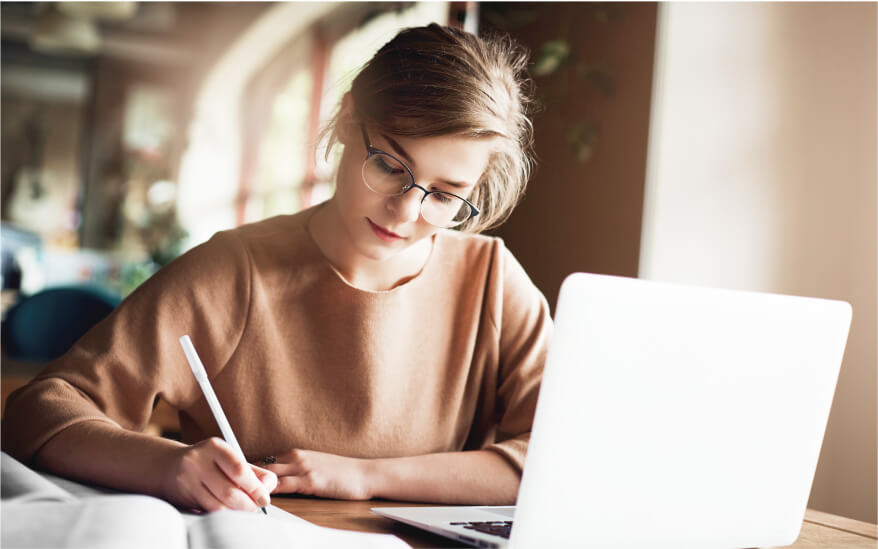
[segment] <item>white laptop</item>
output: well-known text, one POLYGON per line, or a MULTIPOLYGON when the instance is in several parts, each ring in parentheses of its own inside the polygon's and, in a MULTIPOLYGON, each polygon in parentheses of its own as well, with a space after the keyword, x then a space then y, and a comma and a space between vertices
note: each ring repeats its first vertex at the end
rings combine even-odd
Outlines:
POLYGON ((445 507, 373 508, 377 514, 479 547, 650 547, 736 548, 789 545, 798 537, 814 475, 850 325, 851 309, 847 303, 820 299, 682 286, 634 279, 577 273, 568 277, 562 286, 555 316, 555 330, 543 378, 530 445, 516 507, 445 507))

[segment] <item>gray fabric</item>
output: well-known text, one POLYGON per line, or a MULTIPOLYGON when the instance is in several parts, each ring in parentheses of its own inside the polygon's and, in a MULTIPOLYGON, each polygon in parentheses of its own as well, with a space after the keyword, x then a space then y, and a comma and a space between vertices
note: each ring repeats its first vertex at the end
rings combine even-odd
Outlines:
POLYGON ((273 506, 269 506, 268 514, 227 511, 204 514, 183 513, 161 499, 144 495, 124 494, 36 472, 4 453, 0 453, 0 522, 2 526, 0 544, 4 549, 25 548, 62 548, 115 549, 138 548, 180 549, 187 548, 299 547, 316 548, 349 547, 399 548, 408 546, 394 536, 367 534, 322 528, 273 506))
POLYGON ((55 484, 31 470, 4 452, 0 456, 0 496, 4 505, 13 502, 20 502, 53 501, 57 502, 72 501, 76 499, 73 495, 59 487, 55 484))
POLYGON ((4 453, 0 453, 0 521, 2 525, 0 544, 5 548, 47 548, 51 547, 123 549, 129 547, 187 547, 187 532, 176 508, 162 500, 148 496, 121 494, 36 472, 4 453))
POLYGON ((111 495, 64 502, 54 501, 2 502, 2 534, 0 542, 4 548, 51 548, 55 547, 100 549, 149 548, 181 548, 187 546, 187 532, 174 507, 158 499, 137 495, 111 495))
POLYGON ((259 513, 246 513, 231 511, 222 511, 206 514, 189 525, 189 547, 227 549, 249 548, 258 549, 301 547, 316 549, 356 548, 361 549, 397 549, 410 547, 401 540, 394 536, 363 533, 319 527, 270 505, 267 517, 259 513))

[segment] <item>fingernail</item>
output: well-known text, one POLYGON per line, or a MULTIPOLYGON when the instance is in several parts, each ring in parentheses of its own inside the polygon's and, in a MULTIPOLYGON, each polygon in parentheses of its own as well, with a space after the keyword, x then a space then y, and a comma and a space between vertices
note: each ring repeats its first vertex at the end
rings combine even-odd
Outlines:
POLYGON ((258 506, 263 507, 269 505, 270 501, 268 497, 264 495, 261 495, 257 500, 257 502, 258 506))

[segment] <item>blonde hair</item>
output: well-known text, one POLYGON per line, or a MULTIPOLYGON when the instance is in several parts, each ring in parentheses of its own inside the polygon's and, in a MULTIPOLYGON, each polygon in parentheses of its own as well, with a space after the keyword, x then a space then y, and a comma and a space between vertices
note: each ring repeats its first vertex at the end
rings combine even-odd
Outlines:
MULTIPOLYGON (((362 121, 373 124, 386 134, 413 137, 456 135, 479 138, 498 138, 499 145, 490 158, 485 172, 469 198, 481 212, 458 228, 464 232, 481 232, 504 222, 522 196, 533 167, 533 132, 530 115, 532 82, 527 74, 528 52, 505 36, 479 37, 455 28, 433 25, 404 29, 378 51, 353 81, 351 91, 355 111, 362 121)), ((328 136, 327 157, 336 137, 337 114, 325 131, 328 136)))

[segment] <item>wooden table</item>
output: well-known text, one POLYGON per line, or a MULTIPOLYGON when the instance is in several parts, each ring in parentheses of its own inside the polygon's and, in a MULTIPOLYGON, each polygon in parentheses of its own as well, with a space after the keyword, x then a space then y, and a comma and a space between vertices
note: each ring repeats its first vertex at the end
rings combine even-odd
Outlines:
MULTIPOLYGON (((468 547, 457 542, 381 517, 370 512, 370 508, 384 506, 416 506, 424 504, 416 504, 375 500, 371 501, 341 501, 295 496, 276 496, 272 496, 272 504, 313 523, 328 527, 367 532, 388 533, 396 535, 414 547, 468 547)), ((808 509, 798 541, 789 547, 796 549, 875 549, 878 532, 875 525, 808 509)))
MULTIPOLYGON (((468 547, 454 541, 381 517, 370 512, 370 507, 387 506, 415 506, 420 504, 380 501, 352 502, 293 496, 273 496, 272 504, 317 525, 359 531, 395 534, 414 547, 468 547)), ((847 549, 851 548, 876 549, 876 525, 808 509, 799 538, 791 547, 795 549, 847 549)), ((9 392, 25 384, 38 370, 33 365, 19 364, 3 359, 0 404, 5 410, 5 401, 9 392)), ((163 403, 153 413, 154 435, 177 427, 176 413, 163 403)))

